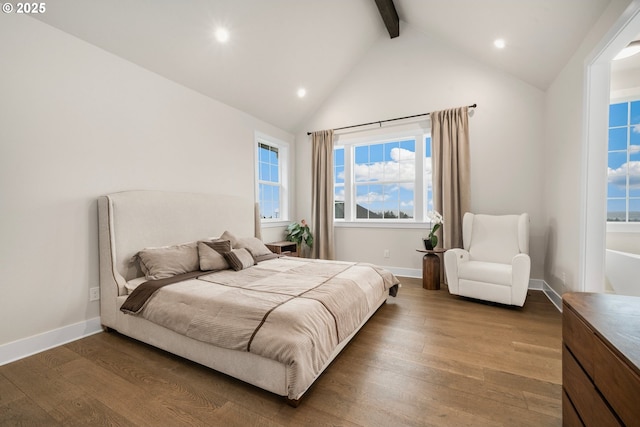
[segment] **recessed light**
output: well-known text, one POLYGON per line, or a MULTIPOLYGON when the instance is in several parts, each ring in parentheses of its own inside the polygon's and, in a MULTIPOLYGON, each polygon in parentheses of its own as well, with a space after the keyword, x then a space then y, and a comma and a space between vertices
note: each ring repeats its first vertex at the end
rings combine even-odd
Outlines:
POLYGON ((505 48, 506 44, 504 39, 496 39, 494 42, 494 46, 499 49, 501 49, 505 48))
POLYGON ((299 88, 297 91, 297 95, 300 99, 301 98, 305 97, 306 93, 306 89, 304 88, 299 88))
POLYGON ((221 27, 215 30, 215 36, 219 43, 226 43, 229 39, 230 36, 228 30, 225 28, 221 27))

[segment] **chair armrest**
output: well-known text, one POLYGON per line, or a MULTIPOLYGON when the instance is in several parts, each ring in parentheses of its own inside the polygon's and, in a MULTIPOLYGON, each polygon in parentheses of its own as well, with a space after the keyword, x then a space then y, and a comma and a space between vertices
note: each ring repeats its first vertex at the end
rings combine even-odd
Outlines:
POLYGON ((444 259, 446 280, 450 293, 455 294, 459 294, 458 285, 459 287, 458 278, 458 267, 459 263, 465 262, 469 261, 469 252, 463 249, 455 248, 456 249, 451 249, 444 253, 444 259))
POLYGON ((530 267, 531 263, 529 255, 521 253, 513 257, 512 262, 512 304, 514 305, 523 306, 527 293, 530 275, 530 267))

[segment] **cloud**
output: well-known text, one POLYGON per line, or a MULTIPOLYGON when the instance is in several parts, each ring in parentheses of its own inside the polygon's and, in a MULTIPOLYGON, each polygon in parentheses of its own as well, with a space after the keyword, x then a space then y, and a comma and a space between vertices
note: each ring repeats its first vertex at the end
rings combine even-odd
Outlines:
POLYGON ((638 124, 633 126, 632 131, 635 133, 640 133, 640 124, 638 124))
MULTIPOLYGON (((388 182, 409 181, 407 184, 400 183, 399 185, 403 188, 411 190, 414 188, 415 172, 415 152, 409 150, 398 148, 393 148, 390 152, 391 161, 368 164, 354 164, 354 174, 356 182, 370 181, 377 182, 384 181, 388 182)), ((424 163, 424 175, 426 178, 426 187, 431 189, 432 183, 431 175, 432 169, 431 158, 427 157, 424 163)), ((344 179, 344 175, 342 172, 339 177, 344 179)))
MULTIPOLYGON (((380 192, 372 191, 356 196, 356 203, 363 205, 399 200, 400 210, 413 212, 414 204, 413 197, 410 201, 403 196, 398 200, 398 189, 415 191, 415 166, 416 156, 414 151, 395 147, 390 150, 390 160, 367 164, 354 164, 353 170, 356 184, 361 183, 370 183, 379 188, 383 183, 392 183, 392 186, 384 184, 384 190, 380 192)), ((425 191, 432 186, 431 174, 432 168, 430 158, 426 158, 424 169, 424 175, 426 179, 426 186, 425 191)), ((344 200, 344 192, 339 196, 344 200)), ((368 189, 373 190, 374 186, 368 189)))
POLYGON ((625 163, 618 168, 608 168, 608 182, 621 188, 625 188, 627 184, 627 170, 629 175, 629 187, 632 189, 640 189, 640 161, 630 161, 632 162, 625 163))
POLYGON ((378 162, 370 164, 355 164, 354 171, 356 181, 402 181, 404 180, 413 181, 415 176, 415 153, 409 150, 398 148, 393 148, 390 152, 391 160, 384 162, 378 162))
POLYGON ((356 202, 359 204, 363 204, 379 202, 383 202, 389 199, 389 195, 387 194, 382 194, 374 192, 369 192, 368 194, 362 195, 356 197, 356 202))

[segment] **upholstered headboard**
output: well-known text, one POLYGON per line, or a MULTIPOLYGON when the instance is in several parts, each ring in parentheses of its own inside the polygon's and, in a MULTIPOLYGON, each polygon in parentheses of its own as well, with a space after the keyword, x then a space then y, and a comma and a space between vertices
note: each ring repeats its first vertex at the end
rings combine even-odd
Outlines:
POLYGON ((234 196, 155 191, 126 191, 100 197, 98 202, 100 254, 100 277, 102 298, 105 297, 105 287, 113 286, 117 287, 117 296, 126 294, 124 283, 141 275, 136 263, 131 262, 132 257, 143 248, 178 244, 221 235, 226 229, 238 236, 255 236, 254 205, 253 199, 234 196))

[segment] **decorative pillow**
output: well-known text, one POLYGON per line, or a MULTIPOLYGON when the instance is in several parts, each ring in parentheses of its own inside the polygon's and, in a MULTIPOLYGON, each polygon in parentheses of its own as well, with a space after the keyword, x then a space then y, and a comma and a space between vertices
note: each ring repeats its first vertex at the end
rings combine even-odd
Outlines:
POLYGON ((195 271, 199 269, 199 260, 197 244, 194 242, 192 243, 154 248, 145 248, 137 254, 141 269, 144 273, 147 280, 156 280, 171 277, 175 275, 195 271))
POLYGON ((221 254, 231 251, 233 249, 230 241, 219 238, 220 239, 215 239, 207 241, 201 241, 205 244, 216 251, 221 254))
POLYGON ((220 237, 219 239, 224 240, 229 240, 232 248, 236 248, 236 246, 238 242, 238 238, 233 234, 228 231, 225 231, 220 237))
POLYGON ((250 251, 245 248, 240 248, 238 249, 234 249, 229 252, 224 253, 224 257, 232 268, 236 271, 248 268, 256 264, 255 260, 253 256, 250 251))
POLYGON ((237 244, 233 248, 245 248, 249 250, 252 254, 255 257, 272 254, 271 250, 259 239, 255 237, 248 237, 246 238, 241 238, 237 240, 237 244))
POLYGON ((218 239, 213 241, 199 241, 198 243, 199 265, 201 270, 205 271, 216 270, 222 270, 230 268, 229 264, 223 255, 226 252, 231 251, 231 243, 227 240, 222 240, 218 239))

